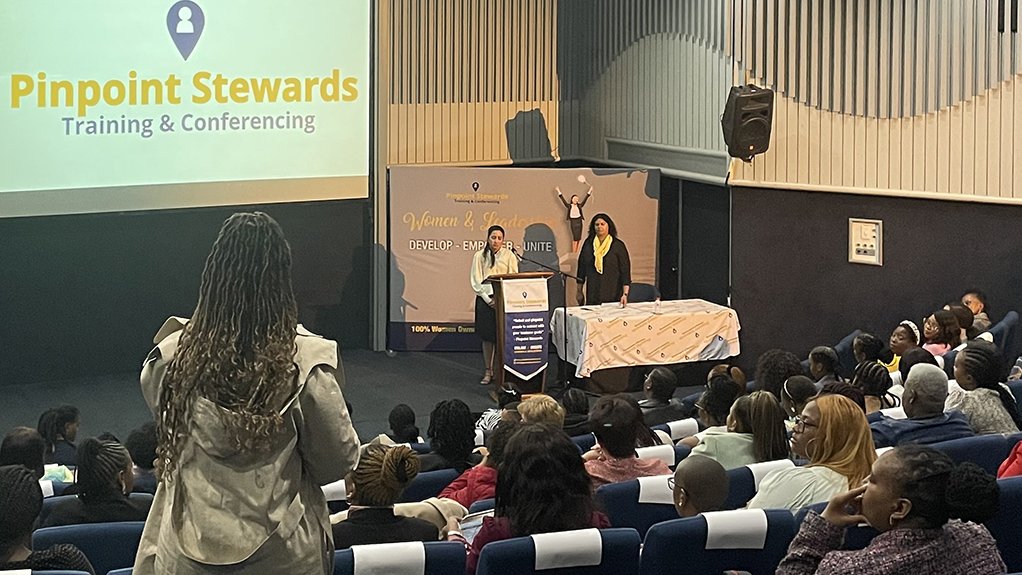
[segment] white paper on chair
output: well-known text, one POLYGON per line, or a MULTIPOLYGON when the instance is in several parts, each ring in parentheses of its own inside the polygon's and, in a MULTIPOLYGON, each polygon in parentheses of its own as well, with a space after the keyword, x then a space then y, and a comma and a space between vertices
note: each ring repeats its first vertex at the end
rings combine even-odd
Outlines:
POLYGON ((769 472, 778 469, 794 467, 794 462, 789 459, 783 459, 781 460, 769 461, 750 464, 747 466, 752 473, 754 481, 754 487, 757 492, 761 481, 769 472))
MULTIPOLYGON (((43 497, 50 497, 54 495, 53 482, 50 480, 44 479, 40 479, 39 482, 41 489, 43 493, 43 497)), ((0 571, 0 573, 7 573, 4 571, 0 571)))
POLYGON ((768 523, 765 511, 760 509, 709 512, 701 514, 707 524, 707 532, 705 549, 760 549, 764 548, 768 527, 768 523))
POLYGON ((665 425, 669 427, 672 440, 677 440, 694 435, 699 432, 697 419, 690 418, 688 419, 680 420, 669 422, 665 425))
POLYGON ((322 490, 327 501, 346 501, 346 487, 343 479, 322 486, 322 490))
POLYGON ((638 503, 665 504, 673 505, 673 493, 668 484, 668 479, 674 475, 660 475, 656 476, 638 477, 639 486, 638 503))
POLYGON ((535 570, 588 566, 600 565, 602 558, 602 539, 598 529, 589 529, 531 535, 535 548, 535 570))
POLYGON ((673 445, 660 445, 640 448, 636 450, 639 459, 647 460, 658 459, 662 461, 669 467, 673 467, 675 463, 675 451, 673 445))
POLYGON ((355 545, 351 547, 353 554, 354 566, 353 575, 421 575, 425 570, 425 549, 422 542, 402 542, 371 545, 355 545))

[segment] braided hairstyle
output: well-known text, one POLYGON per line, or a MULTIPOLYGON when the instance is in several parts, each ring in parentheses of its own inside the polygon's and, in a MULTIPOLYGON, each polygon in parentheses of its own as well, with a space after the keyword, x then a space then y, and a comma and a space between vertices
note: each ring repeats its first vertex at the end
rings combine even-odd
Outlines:
POLYGON ((995 478, 977 465, 969 462, 956 465, 948 455, 931 447, 914 444, 906 444, 895 448, 892 454, 898 458, 898 474, 901 485, 901 497, 908 499, 912 504, 906 519, 918 519, 928 528, 939 528, 952 518, 981 523, 993 517, 998 510, 999 498, 999 489, 995 478))
POLYGON ((0 467, 0 515, 3 519, 0 523, 0 557, 5 557, 32 532, 35 522, 42 508, 43 494, 37 479, 32 471, 21 465, 7 465, 0 467))
POLYGON ((450 399, 438 402, 430 414, 430 420, 427 433, 432 450, 451 462, 463 462, 467 460, 475 446, 474 420, 471 415, 469 407, 459 399, 450 399))
POLYGON ((1000 384, 1003 373, 1003 356, 994 344, 981 340, 973 340, 968 342, 966 348, 958 352, 956 363, 960 361, 963 369, 975 382, 977 387, 996 391, 1005 409, 1011 417, 1017 428, 1022 429, 1022 421, 1015 401, 1009 392, 1000 384))
POLYGON ((890 392, 892 381, 888 369, 879 363, 865 360, 856 366, 852 380, 851 385, 859 389, 864 396, 879 398, 888 405, 895 406, 899 405, 900 401, 897 396, 890 392))
POLYGON ((364 449, 358 463, 351 476, 355 487, 355 495, 360 505, 375 506, 391 506, 397 501, 408 484, 420 471, 420 462, 417 454, 410 448, 402 445, 390 446, 371 444, 364 449))
POLYGON ((863 358, 862 361, 879 361, 883 359, 885 344, 881 339, 874 335, 869 333, 861 333, 853 339, 853 350, 857 350, 863 358))
MULTIPOLYGON (((716 421, 717 425, 723 425, 726 421, 732 406, 737 398, 742 395, 738 385, 729 375, 714 375, 708 382, 705 390, 700 397, 697 404, 708 416, 716 421)), ((709 426, 710 422, 704 421, 703 423, 709 426)))
POLYGON ((757 389, 768 391, 780 400, 783 383, 790 377, 794 375, 804 375, 804 370, 798 357, 791 352, 779 349, 772 349, 763 353, 757 360, 755 376, 757 389))
POLYGON ((182 332, 176 356, 167 369, 160 395, 158 423, 159 436, 158 465, 161 479, 172 481, 183 438, 187 436, 192 407, 196 398, 203 397, 220 406, 220 419, 234 448, 243 452, 268 451, 273 436, 283 428, 280 409, 297 388, 297 371, 293 359, 296 349, 297 306, 292 289, 290 248, 278 223, 265 213, 235 213, 225 221, 206 261, 197 306, 191 320, 182 332))
POLYGON ((67 425, 78 421, 80 416, 78 408, 71 405, 61 405, 60 407, 47 409, 40 417, 37 425, 37 429, 44 439, 46 446, 46 455, 50 455, 54 453, 56 443, 62 439, 66 439, 64 436, 67 425))
POLYGON ((115 494, 124 494, 124 487, 119 476, 122 471, 127 471, 129 475, 132 462, 127 449, 119 443, 112 441, 105 441, 94 438, 86 438, 77 448, 77 480, 79 497, 85 501, 106 499, 115 494))
POLYGON ((133 461, 139 468, 152 471, 154 462, 157 456, 157 432, 155 422, 147 422, 137 429, 132 431, 129 435, 124 445, 127 449, 133 461))
POLYGON ((824 370, 825 374, 829 373, 834 375, 840 377, 840 361, 836 352, 833 348, 826 346, 817 346, 811 350, 809 357, 810 361, 820 365, 824 370))

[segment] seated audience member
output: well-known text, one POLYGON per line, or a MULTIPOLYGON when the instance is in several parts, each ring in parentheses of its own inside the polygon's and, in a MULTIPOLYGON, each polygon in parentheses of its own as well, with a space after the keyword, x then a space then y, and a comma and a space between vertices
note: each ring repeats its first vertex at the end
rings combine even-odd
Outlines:
POLYGON ((800 414, 809 400, 816 395, 817 391, 815 384, 809 377, 802 375, 796 375, 788 378, 782 386, 781 405, 784 410, 787 417, 792 418, 800 414))
POLYGON ((866 361, 857 365, 851 382, 852 386, 858 388, 864 396, 865 410, 868 415, 883 409, 900 406, 900 399, 889 392, 892 384, 889 372, 881 364, 866 361))
POLYGON ((849 399, 865 413, 866 409, 865 402, 865 397, 860 389, 846 382, 838 382, 825 385, 818 393, 816 397, 827 395, 840 395, 849 399))
POLYGON ((969 289, 961 296, 961 303, 972 311, 974 315, 972 327, 977 334, 985 332, 989 330, 992 324, 989 315, 987 300, 985 293, 977 289, 969 289))
POLYGON ((785 380, 794 375, 805 375, 803 368, 797 356, 790 352, 779 349, 771 349, 763 353, 757 360, 755 380, 756 389, 768 391, 780 400, 781 388, 785 380))
POLYGON ((938 310, 926 318, 923 325, 923 335, 925 342, 921 347, 936 356, 943 355, 961 343, 960 339, 961 329, 955 316, 951 311, 943 310, 938 310))
POLYGON ((914 322, 907 320, 903 320, 892 332, 888 344, 892 356, 888 362, 880 362, 887 367, 889 372, 894 372, 898 371, 900 359, 905 353, 914 348, 918 347, 921 342, 919 328, 914 322))
POLYGON ((1006 477, 1012 477, 1022 475, 1022 441, 1018 441, 1012 449, 1007 458, 1000 464, 997 475, 998 479, 1006 477))
POLYGON ((810 374, 816 383, 818 389, 829 383, 833 383, 843 380, 838 373, 840 369, 840 361, 834 349, 826 346, 817 346, 809 353, 809 368, 810 374))
POLYGON ((399 404, 391 410, 388 416, 388 422, 390 427, 391 433, 387 434, 390 439, 396 444, 411 443, 417 443, 421 442, 420 431, 416 424, 416 416, 414 410, 406 404, 399 404))
POLYGON ((695 435, 681 439, 678 443, 693 448, 698 445, 704 435, 712 431, 726 432, 727 419, 733 404, 738 397, 744 394, 733 379, 726 375, 717 375, 710 380, 696 405, 698 419, 703 430, 695 435))
POLYGON ((125 445, 134 464, 134 479, 133 492, 137 492, 155 494, 158 481, 154 469, 157 456, 156 451, 158 442, 157 431, 155 422, 148 422, 141 427, 131 432, 128 437, 125 445))
POLYGON ((520 403, 517 410, 521 417, 522 423, 541 423, 553 425, 559 428, 563 428, 565 417, 565 409, 555 400, 551 396, 539 394, 531 396, 520 403))
POLYGON ((926 446, 906 445, 883 454, 874 465, 867 484, 834 496, 821 514, 810 511, 775 573, 779 575, 830 574, 855 575, 910 574, 945 575, 1005 573, 1006 569, 994 539, 981 523, 993 517, 998 509, 999 490, 996 479, 971 462, 957 465, 944 453, 926 446), (864 522, 880 532, 863 550, 840 550, 845 528, 864 522))
POLYGON ((88 438, 78 447, 77 468, 77 496, 58 502, 41 518, 40 527, 75 524, 126 521, 146 521, 152 501, 131 499, 127 496, 133 489, 133 464, 126 448, 119 443, 88 438))
POLYGON ((438 402, 431 413, 428 434, 431 452, 420 457, 420 472, 452 468, 460 473, 481 461, 481 456, 473 453, 475 442, 474 422, 468 407, 464 402, 458 399, 451 399, 438 402))
POLYGON ((595 486, 624 481, 643 476, 669 474, 671 470, 661 461, 656 459, 640 460, 636 455, 637 429, 635 422, 637 418, 641 421, 641 414, 636 406, 621 395, 603 396, 594 405, 590 414, 590 424, 598 443, 593 449, 583 455, 586 470, 592 478, 595 486))
POLYGON ((892 379, 891 393, 900 398, 904 389, 904 383, 912 366, 919 363, 923 363, 940 367, 936 359, 931 353, 919 347, 909 349, 901 358, 898 370, 890 374, 892 379))
POLYGON ((866 361, 872 361, 881 363, 885 363, 883 357, 885 350, 883 341, 879 338, 872 334, 866 333, 862 333, 853 338, 853 355, 857 364, 866 361))
POLYGON ((973 436, 973 431, 964 415, 956 410, 948 412, 944 411, 948 391, 948 381, 945 372, 935 365, 917 364, 910 370, 904 391, 902 401, 906 419, 895 419, 883 416, 874 421, 870 425, 875 446, 879 448, 911 443, 927 444, 973 436))
POLYGON ((83 553, 76 546, 65 544, 55 545, 43 551, 33 551, 31 547, 32 533, 43 503, 43 493, 34 472, 23 465, 5 465, 0 468, 0 572, 16 572, 34 570, 76 570, 95 575, 94 569, 83 553))
POLYGON ((621 393, 617 395, 633 407, 633 424, 635 428, 636 436, 636 447, 646 447, 664 444, 661 437, 646 425, 638 401, 630 395, 621 393))
POLYGON ((36 430, 28 427, 16 427, 5 436, 0 447, 0 466, 15 465, 22 465, 33 471, 37 479, 41 479, 44 474, 44 462, 46 446, 44 439, 36 430))
POLYGON ((583 390, 576 388, 568 388, 562 396, 560 402, 565 411, 565 419, 563 427, 564 431, 571 437, 584 435, 590 432, 588 421, 589 405, 589 400, 587 395, 583 390))
MULTIPOLYGON (((609 528, 610 523, 606 515, 596 510, 592 480, 586 472, 575 445, 561 429, 545 424, 524 424, 509 438, 498 472, 494 516, 484 518, 480 529, 471 544, 465 543, 468 550, 466 572, 470 575, 475 573, 481 549, 489 542, 537 534, 589 528, 609 528)), ((464 542, 458 521, 452 518, 448 524, 448 539, 464 542)))
POLYGON ((441 491, 439 497, 454 500, 466 508, 470 507, 474 502, 494 497, 497 475, 497 468, 502 460, 507 441, 514 432, 521 424, 513 421, 500 422, 487 439, 486 446, 487 452, 480 464, 468 469, 441 491))
POLYGON ((980 340, 969 341, 965 349, 958 352, 955 359, 954 370, 955 379, 960 389, 949 394, 945 406, 945 410, 959 409, 965 416, 974 432, 978 435, 1001 433, 1016 433, 1022 425, 1015 400, 1007 388, 999 384, 1002 366, 1002 355, 994 344, 980 340))
POLYGON ((521 414, 517 411, 520 405, 520 401, 511 401, 502 408, 500 414, 500 421, 505 421, 522 422, 521 414))
POLYGON ((435 525, 421 519, 395 515, 393 506, 406 487, 419 473, 419 460, 417 454, 405 445, 386 446, 378 445, 368 445, 363 449, 356 468, 347 475, 345 482, 350 506, 346 519, 332 525, 335 549, 346 549, 354 545, 401 542, 406 541, 435 541, 439 539, 439 531, 435 525))
POLYGON ((800 417, 792 438, 792 452, 808 460, 807 466, 780 469, 769 472, 762 480, 758 492, 748 504, 749 508, 796 510, 804 506, 829 500, 834 495, 860 485, 869 474, 877 455, 863 411, 846 397, 839 395, 826 395, 809 402, 800 417))
POLYGON ((677 464, 673 477, 669 478, 675 507, 680 517, 692 517, 701 513, 721 510, 729 492, 729 481, 727 473, 720 463, 709 458, 697 455, 690 455, 677 464))
POLYGON ((45 463, 50 464, 54 463, 67 466, 74 466, 76 461, 76 447, 74 443, 80 424, 80 416, 77 408, 70 405, 63 405, 59 407, 48 409, 41 415, 37 426, 37 430, 46 442, 46 452, 45 463))
POLYGON ((504 411, 508 409, 509 404, 514 403, 516 410, 518 404, 521 399, 521 395, 515 389, 507 387, 500 387, 497 391, 497 408, 490 408, 484 411, 476 422, 475 427, 484 431, 490 431, 494 429, 501 420, 505 419, 504 411))
POLYGON ((692 454, 708 457, 718 462, 727 470, 758 462, 769 461, 786 458, 789 452, 788 437, 784 423, 786 419, 784 412, 776 398, 768 392, 756 391, 751 394, 740 397, 735 401, 728 418, 726 432, 709 432, 703 436, 701 442, 692 450, 692 454))
POLYGON ((679 400, 672 398, 677 386, 677 380, 675 375, 671 370, 664 367, 657 367, 650 372, 644 383, 644 388, 645 399, 639 401, 645 423, 649 427, 677 420, 684 419, 685 411, 683 406, 679 400))
POLYGON ((738 367, 727 364, 719 364, 710 369, 707 375, 707 383, 716 376, 721 375, 726 376, 733 380, 739 387, 742 394, 746 393, 747 378, 743 371, 738 367))
POLYGON ((960 328, 960 342, 964 342, 970 339, 973 339, 982 332, 976 332, 973 326, 974 322, 974 315, 970 309, 962 305, 956 304, 944 305, 944 309, 952 312, 955 316, 960 328))

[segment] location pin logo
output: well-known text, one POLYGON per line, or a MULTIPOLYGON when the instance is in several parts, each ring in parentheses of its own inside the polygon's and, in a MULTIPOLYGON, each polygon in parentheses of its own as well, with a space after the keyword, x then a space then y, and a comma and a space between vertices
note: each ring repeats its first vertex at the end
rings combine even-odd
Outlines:
POLYGON ((475 180, 472 184, 472 188, 474 191, 478 191, 479 187, 479 183, 476 181, 475 180))
POLYGON ((202 9, 194 2, 190 0, 180 0, 171 7, 167 15, 167 26, 169 34, 182 57, 187 60, 194 49, 204 28, 205 19, 202 9))

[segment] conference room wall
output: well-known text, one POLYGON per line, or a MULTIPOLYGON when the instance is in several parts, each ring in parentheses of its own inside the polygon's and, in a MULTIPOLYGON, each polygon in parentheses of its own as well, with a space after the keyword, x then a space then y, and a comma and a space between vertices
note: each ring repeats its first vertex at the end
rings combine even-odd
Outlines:
POLYGON ((732 303, 741 318, 741 364, 751 369, 760 353, 778 346, 805 357, 813 345, 832 345, 856 328, 871 332, 886 340, 894 326, 903 318, 917 321, 960 295, 965 288, 978 286, 989 295, 995 322, 1011 309, 1022 310, 1022 283, 1015 268, 1022 259, 1022 244, 1015 238, 1022 207, 975 203, 880 197, 819 192, 733 187, 732 303), (883 220, 883 267, 847 263, 848 220, 851 216, 883 220))
POLYGON ((369 261, 370 257, 368 199, 308 203, 6 219, 0 221, 0 386, 138 371, 152 344, 152 337, 168 315, 190 316, 194 308, 205 259, 223 220, 236 211, 262 210, 279 221, 292 246, 294 286, 300 309, 300 319, 309 329, 339 341, 342 347, 366 348, 369 334, 369 261))

